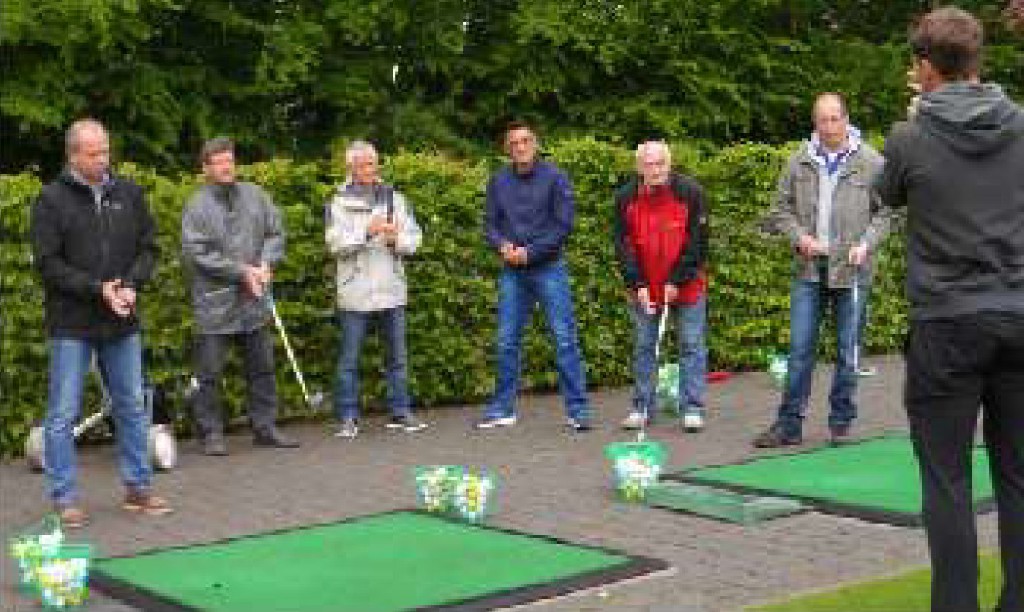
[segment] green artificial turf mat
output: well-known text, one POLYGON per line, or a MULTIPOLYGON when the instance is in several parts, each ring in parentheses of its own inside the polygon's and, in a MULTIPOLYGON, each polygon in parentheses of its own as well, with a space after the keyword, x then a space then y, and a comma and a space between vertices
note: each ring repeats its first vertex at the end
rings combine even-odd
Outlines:
MULTIPOLYGON (((917 462, 909 439, 903 435, 886 435, 836 447, 831 446, 793 453, 761 456, 736 464, 695 468, 667 474, 663 478, 724 488, 740 492, 794 498, 809 504, 819 511, 908 526, 916 526, 921 524, 921 489, 917 462)), ((983 448, 974 448, 973 453, 973 493, 978 510, 991 508, 992 490, 987 454, 983 448)))
POLYGON ((221 542, 145 552, 135 556, 96 560, 91 583, 99 590, 147 610, 201 610, 213 612, 258 612, 262 610, 288 610, 292 612, 386 612, 405 610, 484 610, 551 597, 668 567, 662 562, 542 537, 457 522, 415 511, 386 513, 335 523, 242 537, 221 542))
POLYGON ((647 489, 643 502, 649 506, 679 511, 729 522, 750 525, 764 521, 794 514, 806 509, 802 502, 788 498, 770 497, 743 494, 700 485, 672 482, 665 481, 647 489))

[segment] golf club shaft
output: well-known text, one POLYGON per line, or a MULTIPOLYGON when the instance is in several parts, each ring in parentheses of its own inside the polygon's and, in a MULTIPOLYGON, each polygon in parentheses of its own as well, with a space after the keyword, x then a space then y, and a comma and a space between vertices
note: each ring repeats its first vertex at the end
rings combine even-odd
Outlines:
POLYGON ((852 304, 854 315, 854 323, 853 327, 854 331, 855 339, 853 350, 853 364, 855 375, 859 369, 859 355, 861 339, 860 337, 861 321, 861 312, 859 306, 859 266, 855 266, 855 270, 852 288, 852 304))
POLYGON ((296 359, 282 321, 276 308, 276 303, 271 299, 269 301, 272 314, 275 324, 280 335, 290 364, 295 374, 307 405, 311 405, 311 399, 301 371, 298 367, 296 359))
MULTIPOLYGON (((669 307, 667 301, 662 304, 659 319, 657 337, 654 353, 655 403, 657 405, 657 388, 659 377, 660 346, 665 331, 669 307)), ((646 424, 647 420, 651 415, 645 414, 643 419, 641 419, 641 426, 638 436, 638 441, 643 441, 646 436, 646 424)), ((656 406, 652 409, 657 410, 656 406)))
POLYGON ((84 432, 93 427, 109 414, 107 410, 100 410, 90 415, 73 427, 73 435, 76 439, 84 432))

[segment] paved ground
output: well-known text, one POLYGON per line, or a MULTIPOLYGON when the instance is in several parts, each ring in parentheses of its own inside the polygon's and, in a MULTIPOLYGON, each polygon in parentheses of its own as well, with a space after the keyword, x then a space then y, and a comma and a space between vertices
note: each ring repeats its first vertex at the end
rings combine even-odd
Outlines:
MULTIPOLYGON (((597 392, 593 397, 601 428, 587 435, 571 435, 561 431, 561 402, 554 396, 530 396, 521 401, 521 423, 511 430, 477 433, 468 429, 478 407, 436 409, 423 414, 434 426, 430 431, 411 436, 384 432, 382 417, 371 418, 358 441, 333 439, 324 425, 300 425, 287 428, 305 444, 299 451, 255 449, 243 433, 230 438, 230 457, 210 458, 198 454, 194 441, 184 441, 180 468, 159 477, 158 490, 172 500, 178 512, 160 519, 128 516, 118 509, 120 493, 110 447, 88 448, 81 455, 84 501, 94 521, 81 535, 95 544, 103 555, 117 555, 180 543, 197 542, 408 507, 415 503, 410 471, 417 464, 455 463, 488 466, 501 477, 500 500, 492 524, 609 547, 668 560, 676 572, 529 608, 538 611, 724 611, 839 582, 890 573, 927 560, 922 532, 809 513, 748 528, 612 501, 602 449, 607 442, 626 438, 615 426, 628 405, 628 389, 597 392)), ((671 447, 671 463, 678 466, 736 461, 754 454, 748 440, 770 419, 777 397, 766 375, 753 372, 710 387, 711 418, 707 432, 685 436, 665 421, 651 434, 671 447)), ((897 357, 868 360, 879 368, 879 376, 864 380, 859 393, 861 412, 859 434, 867 435, 905 427, 900 405, 902 363, 897 357)), ((17 464, 0 465, 0 538, 37 519, 46 507, 42 498, 42 479, 17 464)), ((825 398, 830 368, 818 371, 805 445, 825 443, 825 398)), ((10 562, 5 558, 0 579, 0 610, 34 610, 38 608, 13 594, 10 562)), ((995 519, 990 515, 980 519, 982 544, 993 547, 995 519)), ((89 608, 95 612, 128 609, 97 594, 89 608)))

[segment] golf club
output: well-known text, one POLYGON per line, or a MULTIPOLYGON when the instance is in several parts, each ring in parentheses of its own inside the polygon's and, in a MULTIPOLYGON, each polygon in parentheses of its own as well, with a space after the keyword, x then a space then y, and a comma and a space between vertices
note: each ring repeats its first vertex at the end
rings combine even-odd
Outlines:
MULTIPOLYGON (((660 346, 665 332, 667 319, 669 308, 667 301, 661 306, 659 318, 657 337, 654 354, 655 368, 654 366, 655 387, 657 389, 658 375, 658 370, 660 359, 660 346)), ((646 428, 647 422, 650 417, 650 414, 644 414, 637 435, 637 442, 643 442, 646 438, 646 428)))
MULTIPOLYGON (((156 389, 147 384, 143 388, 144 400, 150 422, 147 433, 147 448, 154 468, 163 471, 173 469, 177 463, 177 446, 172 427, 166 422, 154 423, 153 418, 156 399, 156 389)), ((41 424, 32 427, 25 442, 25 457, 30 469, 37 472, 45 471, 45 429, 41 424)), ((101 377, 100 384, 101 398, 99 410, 89 415, 74 426, 72 432, 73 437, 76 441, 86 432, 98 425, 112 414, 112 401, 106 386, 101 377)))
POLYGON ((314 411, 319 410, 324 402, 324 394, 319 391, 310 394, 303 375, 299 367, 290 342, 281 318, 276 307, 276 303, 267 291, 267 298, 275 324, 280 336, 286 352, 289 362, 299 384, 307 407, 314 411))

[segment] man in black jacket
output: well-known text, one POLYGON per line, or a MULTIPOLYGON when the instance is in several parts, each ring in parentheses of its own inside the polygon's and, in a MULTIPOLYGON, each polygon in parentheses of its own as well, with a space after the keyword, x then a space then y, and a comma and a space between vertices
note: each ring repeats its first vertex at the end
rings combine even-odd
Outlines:
POLYGON ((45 423, 45 460, 48 494, 66 527, 83 526, 89 519, 77 502, 76 469, 73 428, 79 412, 84 379, 94 355, 111 399, 118 441, 119 464, 126 491, 124 509, 154 515, 171 512, 167 501, 151 493, 152 470, 147 451, 149 416, 144 406, 140 336, 136 305, 137 292, 150 277, 156 260, 155 227, 140 187, 109 172, 109 144, 106 131, 98 121, 87 119, 74 122, 67 131, 67 167, 58 179, 44 187, 31 213, 31 231, 34 259, 43 280, 45 295, 45 319, 50 345, 49 393, 45 423))
POLYGON ((1024 612, 1024 110, 1006 97, 998 86, 979 83, 982 28, 974 17, 956 8, 943 8, 925 15, 911 35, 915 76, 922 93, 914 119, 895 126, 885 145, 886 164, 877 184, 881 197, 892 206, 907 206, 908 290, 911 306, 905 401, 923 486, 923 513, 933 567, 932 611, 977 612, 978 559, 971 489, 971 449, 980 406, 984 409, 983 431, 988 450, 999 517, 1004 583, 997 611, 1024 612))

